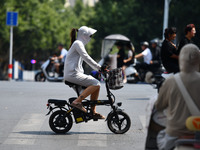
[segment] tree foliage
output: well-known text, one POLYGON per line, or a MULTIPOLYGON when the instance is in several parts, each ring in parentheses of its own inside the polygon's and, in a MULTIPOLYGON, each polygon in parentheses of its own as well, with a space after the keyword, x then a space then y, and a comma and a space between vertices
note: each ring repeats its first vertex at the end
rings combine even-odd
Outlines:
MULTIPOLYGON (((101 43, 104 37, 108 35, 117 33, 122 34, 130 38, 136 49, 138 52, 140 49, 140 42, 145 41, 143 40, 149 41, 152 39, 157 37, 162 39, 162 35, 164 4, 164 0, 100 0, 94 7, 90 7, 82 3, 82 0, 76 0, 76 3, 74 7, 64 8, 65 0, 1 0, 0 3, 0 15, 1 13, 0 22, 0 79, 3 78, 2 75, 6 76, 8 63, 10 27, 5 25, 7 11, 16 11, 19 13, 18 26, 14 27, 13 50, 13 58, 21 62, 25 65, 25 69, 31 69, 30 59, 35 59, 39 62, 44 60, 54 53, 58 52, 57 50, 57 43, 63 43, 68 50, 70 43, 70 32, 72 28, 78 28, 83 25, 86 25, 94 28, 98 31, 87 47, 88 52, 96 59, 100 59, 101 43)), ((200 13, 200 0, 171 0, 169 15, 169 26, 175 26, 178 30, 177 43, 184 34, 183 30, 186 25, 193 22, 196 26, 197 34, 194 40, 199 47, 200 34, 199 29, 200 21, 198 17, 200 13)), ((38 63, 36 68, 39 68, 40 64, 38 63)))
POLYGON ((195 43, 196 44, 200 47, 200 21, 198 18, 200 14, 200 1, 198 0, 172 0, 170 4, 169 21, 169 26, 175 26, 177 29, 177 42, 179 42, 182 36, 183 38, 184 34, 184 29, 187 24, 191 24, 191 23, 195 24, 197 33, 193 40, 195 43))
POLYGON ((163 2, 159 0, 147 0, 149 1, 141 0, 140 1, 134 0, 108 0, 110 1, 104 0, 100 0, 100 1, 95 7, 95 14, 91 20, 90 24, 94 24, 92 25, 100 32, 97 32, 98 36, 96 43, 99 47, 98 43, 107 35, 117 33, 122 34, 130 38, 133 43, 137 48, 138 49, 140 49, 139 45, 141 41, 147 40, 147 41, 151 39, 156 37, 160 37, 162 34, 162 28, 163 6, 163 2), (152 7, 147 7, 147 6, 151 6, 152 7))

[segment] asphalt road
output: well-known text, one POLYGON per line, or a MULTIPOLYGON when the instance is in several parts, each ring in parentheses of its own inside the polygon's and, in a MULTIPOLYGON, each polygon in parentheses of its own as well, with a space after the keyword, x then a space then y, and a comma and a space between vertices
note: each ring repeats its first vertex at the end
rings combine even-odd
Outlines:
MULTIPOLYGON (((71 149, 76 150, 82 149, 89 150, 130 150, 143 150, 144 148, 146 132, 145 125, 146 121, 145 117, 146 113, 145 109, 150 98, 156 94, 156 89, 147 84, 127 84, 120 90, 113 91, 113 93, 116 97, 116 102, 122 102, 122 107, 126 113, 130 116, 132 125, 127 133, 120 135, 112 133, 108 128, 106 123, 104 120, 96 121, 90 121, 87 123, 74 124, 71 130, 67 133, 63 135, 57 135, 51 130, 48 124, 49 116, 44 116, 47 112, 46 105, 48 99, 52 98, 66 100, 71 97, 75 97, 75 92, 63 83, 54 83, 46 82, 42 83, 34 82, 30 82, 0 81, 0 150, 67 150, 71 149)), ((110 107, 106 106, 98 106, 97 111, 106 116, 110 111, 110 107)), ((99 98, 102 99, 106 99, 104 84, 102 82, 102 85, 99 98)))

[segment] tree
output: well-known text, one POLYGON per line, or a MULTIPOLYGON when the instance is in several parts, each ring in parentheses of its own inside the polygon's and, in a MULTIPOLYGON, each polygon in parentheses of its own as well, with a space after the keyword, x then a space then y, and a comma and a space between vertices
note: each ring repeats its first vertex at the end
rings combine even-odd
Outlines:
MULTIPOLYGON (((26 69, 31 69, 31 65, 30 60, 34 58, 39 62, 48 58, 52 53, 56 52, 57 44, 62 43, 67 46, 67 44, 70 38, 68 35, 70 30, 72 21, 71 17, 76 18, 71 8, 68 9, 64 8, 64 1, 62 0, 57 1, 43 0, 34 0, 30 1, 22 0, 4 0, 0 2, 0 4, 2 9, 0 11, 2 15, 0 25, 1 29, 0 34, 0 65, 1 69, 0 74, 6 74, 7 72, 8 61, 7 63, 9 52, 8 54, 9 46, 9 27, 5 26, 6 11, 16 11, 19 13, 18 20, 18 26, 14 27, 13 50, 13 58, 20 61, 24 64, 26 69)), ((40 65, 38 62, 38 68, 40 65)))
MULTIPOLYGON (((149 1, 142 0, 138 1, 134 0, 130 1, 131 0, 110 0, 108 1, 104 0, 100 0, 98 4, 95 7, 95 14, 91 20, 90 23, 100 32, 97 32, 97 40, 95 44, 98 48, 101 45, 97 43, 102 40, 106 35, 117 33, 122 34, 130 38, 136 48, 136 50, 140 50, 140 42, 146 40, 148 41, 156 37, 160 37, 162 36, 163 6, 163 1, 157 0, 147 0, 149 1)), ((100 55, 100 52, 97 54, 100 55)))
MULTIPOLYGON (((67 49, 70 44, 70 32, 72 28, 78 28, 84 25, 97 29, 97 32, 92 39, 90 43, 88 43, 86 48, 91 56, 96 59, 100 59, 101 47, 102 41, 105 36, 116 33, 122 34, 130 38, 136 48, 136 52, 140 52, 140 42, 144 41, 149 41, 152 39, 157 37, 162 39, 163 15, 164 0, 118 0, 100 0, 94 7, 90 7, 82 3, 82 0, 76 0, 75 6, 66 8, 64 6, 65 0, 33 0, 29 1, 25 0, 0 0, 0 15, 1 13, 0 22, 0 79, 6 78, 9 52, 9 27, 5 25, 6 15, 6 11, 18 11, 19 15, 18 26, 14 28, 13 58, 20 61, 25 65, 25 69, 31 69, 30 59, 34 58, 39 62, 45 60, 52 54, 56 52, 57 44, 62 42, 67 49)), ((169 26, 174 26, 178 28, 177 39, 177 43, 183 35, 183 30, 187 23, 194 23, 196 27, 197 33, 194 39, 198 46, 200 46, 200 34, 199 30, 200 22, 197 18, 199 16, 200 8, 200 0, 172 0, 170 4, 169 15, 169 26)), ((36 68, 41 67, 38 62, 36 68)))
POLYGON ((195 24, 197 33, 194 39, 193 39, 196 45, 197 44, 200 48, 200 30, 199 28, 200 24, 200 20, 196 18, 198 18, 200 14, 200 1, 198 0, 172 0, 170 4, 169 21, 169 26, 175 26, 177 29, 177 44, 184 35, 184 29, 186 25, 191 23, 195 24))

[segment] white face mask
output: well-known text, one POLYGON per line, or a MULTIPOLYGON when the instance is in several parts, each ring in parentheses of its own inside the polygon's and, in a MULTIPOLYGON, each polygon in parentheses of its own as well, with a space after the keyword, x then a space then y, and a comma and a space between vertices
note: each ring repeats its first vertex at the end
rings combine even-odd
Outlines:
POLYGON ((90 41, 91 37, 97 30, 84 26, 80 27, 78 30, 77 39, 83 42, 84 46, 85 45, 90 41))

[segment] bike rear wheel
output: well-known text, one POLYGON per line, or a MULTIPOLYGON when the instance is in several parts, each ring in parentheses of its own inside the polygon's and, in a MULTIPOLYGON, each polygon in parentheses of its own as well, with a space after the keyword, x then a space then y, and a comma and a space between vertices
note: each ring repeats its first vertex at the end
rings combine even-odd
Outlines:
POLYGON ((67 114, 67 112, 62 110, 57 110, 59 111, 55 111, 50 117, 49 120, 49 125, 52 130, 56 133, 61 134, 68 132, 71 128, 73 124, 73 120, 70 114, 67 114))
POLYGON ((122 134, 128 131, 130 127, 131 123, 131 121, 129 117, 126 113, 121 111, 116 111, 118 112, 115 112, 108 116, 107 123, 108 127, 113 133, 118 134, 122 134))

